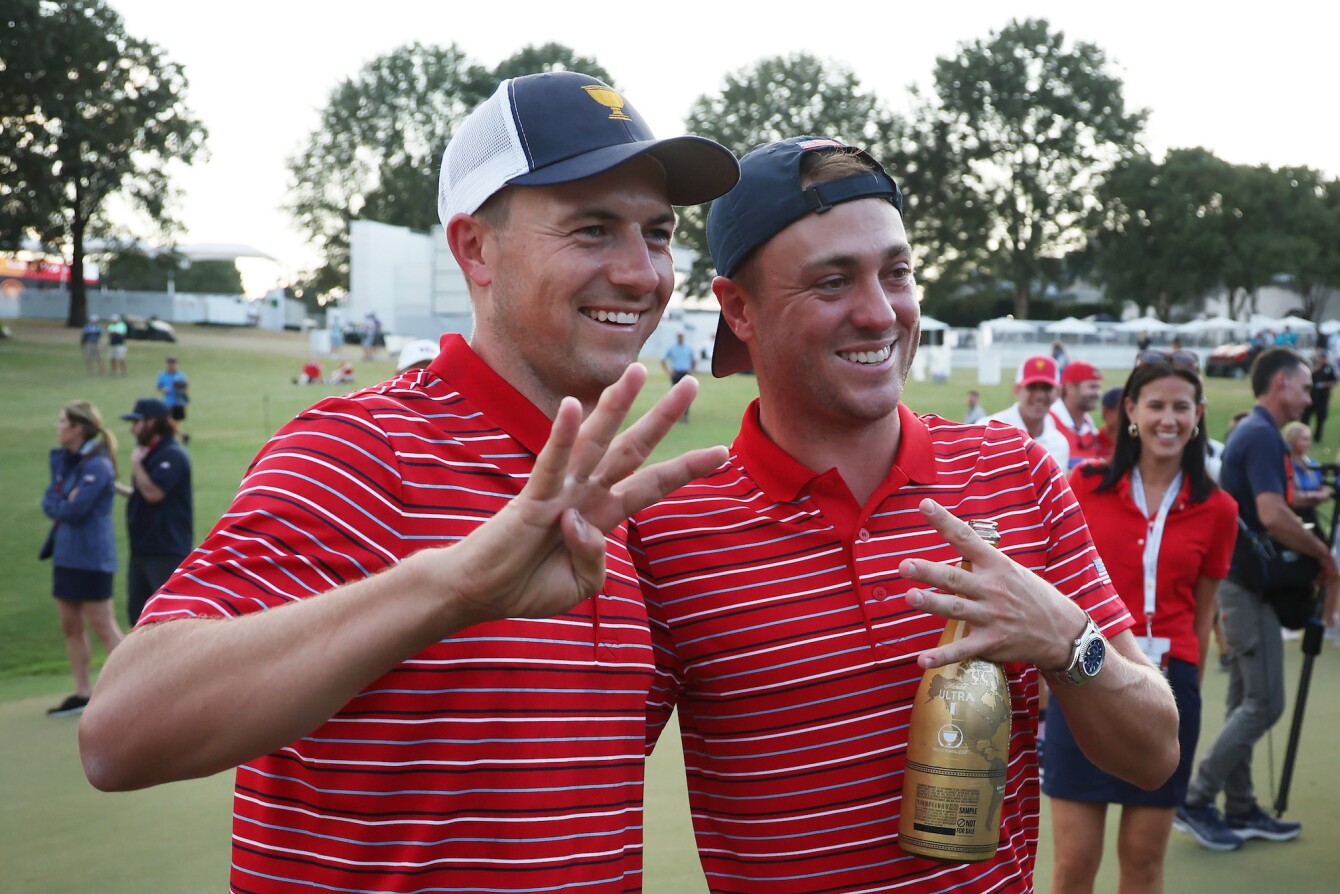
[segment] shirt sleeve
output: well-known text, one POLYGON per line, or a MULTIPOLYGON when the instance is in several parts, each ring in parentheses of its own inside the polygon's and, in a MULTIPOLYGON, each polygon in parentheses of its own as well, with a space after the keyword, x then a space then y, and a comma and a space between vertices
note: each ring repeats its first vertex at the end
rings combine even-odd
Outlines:
POLYGON ((44 512, 54 520, 76 524, 83 521, 94 509, 99 499, 107 489, 113 486, 114 473, 110 461, 104 456, 99 455, 89 458, 81 464, 70 494, 57 494, 54 488, 49 488, 43 502, 44 512))
POLYGON ((384 432, 360 405, 336 397, 309 409, 281 429, 262 450, 244 478, 232 506, 199 547, 147 605, 140 624, 190 617, 230 617, 264 610, 318 594, 368 576, 398 561, 405 551, 395 520, 402 515, 399 462, 384 432))
POLYGON ((146 458, 145 472, 156 487, 166 492, 172 492, 182 480, 186 471, 185 456, 177 449, 166 449, 155 455, 146 458))

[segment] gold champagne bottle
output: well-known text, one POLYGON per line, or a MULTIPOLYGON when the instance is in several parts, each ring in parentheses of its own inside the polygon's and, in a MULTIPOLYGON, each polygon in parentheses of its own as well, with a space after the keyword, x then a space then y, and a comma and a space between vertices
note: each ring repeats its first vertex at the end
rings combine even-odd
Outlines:
MULTIPOLYGON (((924 672, 911 713, 900 821, 900 846, 906 853, 957 863, 988 861, 996 852, 999 841, 1009 751, 1011 702, 1002 666, 976 657, 924 672)), ((982 539, 998 548, 1000 540, 995 521, 974 520, 969 524, 982 539)), ((968 624, 960 620, 949 620, 938 643, 942 646, 968 635, 968 624)), ((961 567, 970 571, 971 562, 964 560, 961 567)))

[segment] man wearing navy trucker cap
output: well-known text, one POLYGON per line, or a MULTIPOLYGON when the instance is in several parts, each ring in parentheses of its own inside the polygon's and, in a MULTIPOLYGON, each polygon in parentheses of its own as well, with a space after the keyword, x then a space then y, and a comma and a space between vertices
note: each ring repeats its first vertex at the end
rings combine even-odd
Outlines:
POLYGON ((1008 425, 968 425, 914 413, 899 401, 920 333, 918 299, 898 186, 871 156, 832 139, 807 135, 759 147, 741 159, 741 183, 709 209, 707 238, 719 273, 712 286, 722 308, 713 369, 720 376, 753 368, 759 389, 725 465, 637 515, 630 539, 659 649, 672 658, 663 685, 662 717, 677 703, 699 852, 710 888, 720 892, 943 891, 1031 891, 1037 836, 1038 785, 1034 747, 1040 674, 1048 676, 1065 706, 1083 717, 1081 740, 1092 759, 1113 772, 1152 789, 1168 778, 1177 763, 1176 710, 1167 685, 1138 649, 1062 472, 1046 452, 1008 425), (909 713, 922 672, 974 655, 1005 664, 1013 718, 1000 847, 985 863, 948 865, 909 855, 900 848, 899 814, 917 795, 902 791, 909 713), (987 546, 965 523, 980 518, 997 522, 1001 548, 987 546), (948 645, 937 644, 947 617, 969 621, 970 635, 948 645))
POLYGON ((724 461, 725 448, 698 450, 638 472, 639 464, 690 405, 697 383, 685 379, 623 435, 618 429, 647 375, 634 361, 671 295, 673 205, 706 201, 730 189, 739 174, 733 154, 713 142, 688 136, 657 141, 621 94, 584 74, 558 72, 508 80, 463 122, 444 154, 438 205, 447 240, 468 282, 476 321, 472 337, 444 336, 437 359, 372 388, 319 402, 282 428, 254 461, 228 514, 149 604, 125 646, 127 658, 107 665, 80 733, 85 770, 100 789, 130 789, 237 766, 231 887, 238 891, 640 891, 642 802, 647 703, 655 669, 646 614, 626 546, 626 516, 724 461))

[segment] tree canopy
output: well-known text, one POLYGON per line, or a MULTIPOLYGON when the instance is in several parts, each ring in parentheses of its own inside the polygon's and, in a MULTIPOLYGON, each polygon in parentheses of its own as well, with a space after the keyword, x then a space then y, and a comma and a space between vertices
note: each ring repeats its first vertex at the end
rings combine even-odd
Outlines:
POLYGON ((1017 317, 1027 318, 1034 289, 1045 277, 1044 258, 1057 258, 1084 244, 1083 219, 1091 208, 1093 189, 1112 166, 1133 152, 1146 113, 1125 111, 1120 79, 1109 72, 1107 58, 1097 46, 1083 42, 1071 45, 1044 20, 1014 21, 985 39, 964 43, 954 55, 936 60, 933 95, 920 99, 905 146, 911 195, 916 196, 917 235, 927 241, 935 288, 958 289, 975 273, 1011 287, 1017 317))
MULTIPOLYGON (((686 118, 686 132, 715 139, 740 156, 762 143, 804 134, 834 137, 865 149, 881 160, 886 159, 897 122, 874 95, 863 89, 857 77, 848 68, 804 53, 768 58, 727 75, 721 93, 698 97, 686 118)), ((713 271, 705 234, 707 205, 683 208, 677 229, 677 240, 698 252, 691 272, 678 286, 688 295, 708 295, 713 271)))
POLYGON ((556 69, 581 71, 609 82, 608 74, 596 62, 555 43, 523 48, 490 71, 453 44, 445 47, 412 43, 370 61, 361 71, 336 86, 305 146, 288 161, 291 183, 287 209, 325 257, 322 266, 310 274, 304 289, 319 295, 338 294, 349 284, 349 222, 360 218, 425 231, 437 223, 436 198, 441 155, 452 133, 472 108, 489 96, 503 78, 556 69))
POLYGON ((68 0, 60 3, 14 0, 0 30, 0 91, 6 102, 0 110, 0 182, 0 245, 17 246, 27 236, 65 249, 71 258, 71 297, 67 325, 82 326, 88 313, 84 277, 85 239, 106 229, 105 212, 109 196, 120 195, 163 228, 170 228, 168 161, 190 162, 202 148, 207 134, 185 106, 187 80, 180 66, 167 60, 154 44, 126 35, 121 17, 100 0, 68 0))

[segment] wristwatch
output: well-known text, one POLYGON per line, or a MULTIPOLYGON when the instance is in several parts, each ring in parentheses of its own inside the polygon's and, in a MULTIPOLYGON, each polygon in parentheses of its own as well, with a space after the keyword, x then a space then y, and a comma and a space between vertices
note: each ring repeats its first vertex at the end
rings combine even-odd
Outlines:
POLYGON ((1077 685, 1083 685, 1098 675, 1103 666, 1106 654, 1107 641, 1091 618, 1087 618, 1086 627, 1073 644, 1074 651, 1070 665, 1065 669, 1056 673, 1055 677, 1065 680, 1077 685))

